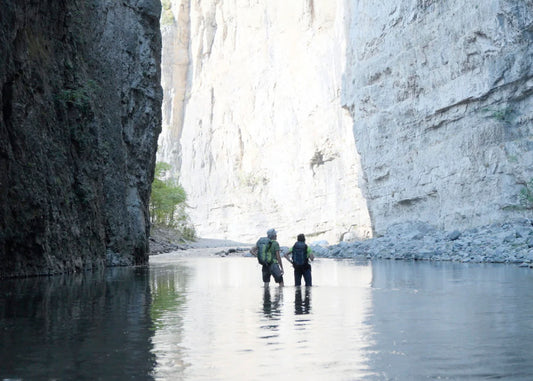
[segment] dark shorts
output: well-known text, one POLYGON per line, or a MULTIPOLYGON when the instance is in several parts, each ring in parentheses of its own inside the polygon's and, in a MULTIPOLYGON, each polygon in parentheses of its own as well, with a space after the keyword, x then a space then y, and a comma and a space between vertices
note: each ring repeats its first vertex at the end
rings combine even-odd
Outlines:
POLYGON ((262 268, 262 272, 263 282, 267 283, 270 282, 270 277, 271 275, 274 279, 277 284, 278 283, 283 282, 283 278, 279 264, 275 263, 274 263, 267 266, 263 266, 262 268))

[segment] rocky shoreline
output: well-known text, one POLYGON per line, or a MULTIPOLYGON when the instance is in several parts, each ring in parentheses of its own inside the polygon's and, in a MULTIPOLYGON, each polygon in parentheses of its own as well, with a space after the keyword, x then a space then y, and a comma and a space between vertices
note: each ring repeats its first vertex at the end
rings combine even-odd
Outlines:
MULTIPOLYGON (((393 225, 388 228, 386 235, 362 241, 344 242, 329 246, 326 241, 309 243, 317 257, 346 259, 354 258, 429 261, 449 261, 467 263, 509 263, 527 267, 533 267, 533 221, 529 219, 519 219, 508 222, 493 224, 465 230, 444 231, 422 222, 412 222, 393 225)), ((165 253, 178 250, 195 252, 199 249, 211 248, 212 254, 221 256, 236 255, 249 255, 249 249, 251 245, 225 240, 201 239, 197 241, 180 244, 172 243, 168 238, 156 237, 151 238, 155 248, 151 248, 151 254, 165 253)), ((282 247, 284 253, 289 247, 282 247)))
POLYGON ((394 225, 388 228, 386 235, 364 241, 350 242, 342 242, 338 244, 324 247, 319 245, 312 246, 319 257, 340 258, 364 257, 370 259, 414 260, 439 261, 452 261, 466 263, 511 263, 527 266, 533 266, 533 221, 529 219, 518 219, 512 221, 484 226, 461 231, 457 230, 449 232, 439 230, 426 223, 418 222, 413 222, 394 225))
POLYGON ((178 251, 182 252, 187 251, 193 253, 197 253, 202 251, 224 256, 237 253, 248 252, 251 245, 234 241, 219 239, 199 238, 193 241, 189 241, 182 238, 178 232, 172 229, 157 227, 151 229, 150 240, 150 255, 156 255, 178 251))

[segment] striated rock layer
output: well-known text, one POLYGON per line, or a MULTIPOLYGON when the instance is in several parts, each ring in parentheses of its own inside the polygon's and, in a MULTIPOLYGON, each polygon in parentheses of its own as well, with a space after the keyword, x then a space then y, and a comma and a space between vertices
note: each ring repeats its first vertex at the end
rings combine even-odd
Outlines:
POLYGON ((253 242, 270 227, 276 227, 280 239, 289 243, 302 231, 312 239, 324 238, 335 242, 343 238, 362 238, 370 235, 370 219, 360 188, 360 167, 352 130, 353 121, 339 103, 346 50, 344 26, 344 1, 317 2, 308 0, 238 1, 233 2, 172 0, 163 20, 163 79, 166 105, 163 110, 163 129, 160 140, 159 160, 170 162, 176 167, 188 192, 191 216, 200 236, 253 242))
POLYGON ((516 0, 491 0, 480 2, 418 0, 382 3, 354 1, 347 10, 348 25, 347 32, 348 47, 346 70, 343 83, 342 104, 349 109, 354 121, 354 131, 366 181, 364 191, 374 230, 380 234, 385 233, 387 226, 408 220, 419 220, 447 230, 490 224, 522 215, 531 215, 531 210, 520 207, 519 194, 533 175, 533 1, 516 0))
POLYGON ((159 28, 160 2, 155 0, 139 0, 126 2, 92 1, 57 1, 25 2, 3 1, 0 16, 0 186, 0 277, 58 273, 108 265, 127 265, 147 263, 149 223, 148 203, 157 143, 161 120, 160 55, 161 44, 159 28))

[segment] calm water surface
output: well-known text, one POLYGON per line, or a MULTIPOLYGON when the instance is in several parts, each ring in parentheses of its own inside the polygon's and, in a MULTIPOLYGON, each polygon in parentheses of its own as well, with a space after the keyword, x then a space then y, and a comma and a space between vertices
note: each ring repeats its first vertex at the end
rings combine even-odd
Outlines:
POLYGON ((313 264, 313 288, 294 288, 291 274, 286 275, 286 287, 281 289, 273 284, 267 288, 262 287, 260 267, 253 258, 229 257, 184 258, 169 254, 152 257, 150 268, 127 268, 74 276, 0 281, 0 379, 30 379, 251 380, 278 379, 304 380, 408 380, 431 379, 490 379, 533 380, 533 270, 516 266, 388 261, 378 262, 320 259, 313 264))

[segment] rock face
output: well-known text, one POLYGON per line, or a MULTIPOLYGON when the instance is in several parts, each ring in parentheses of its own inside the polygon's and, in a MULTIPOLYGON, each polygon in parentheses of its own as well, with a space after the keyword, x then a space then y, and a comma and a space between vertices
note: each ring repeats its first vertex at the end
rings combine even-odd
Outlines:
POLYGON ((371 234, 370 221, 365 201, 360 190, 360 168, 349 113, 341 107, 340 98, 346 51, 344 9, 344 1, 317 2, 307 0, 239 1, 235 2, 174 0, 168 3, 163 30, 163 85, 167 107, 163 108, 163 127, 158 160, 170 162, 177 168, 189 197, 190 213, 200 236, 253 242, 270 227, 275 227, 281 240, 289 242, 295 240, 297 234, 303 232, 313 239, 322 238, 335 242, 344 237, 362 238, 371 234))
POLYGON ((532 213, 517 207, 519 193, 533 176, 533 2, 514 0, 475 2, 418 0, 383 3, 355 1, 347 11, 348 53, 343 85, 342 104, 349 109, 354 120, 354 132, 366 180, 365 193, 374 231, 383 235, 389 225, 410 220, 420 220, 446 230, 484 225, 532 213))
POLYGON ((476 2, 419 0, 378 3, 361 1, 239 1, 231 2, 174 0, 168 8, 171 15, 164 42, 182 62, 179 82, 170 72, 162 76, 169 101, 178 100, 172 109, 164 110, 161 159, 175 164, 190 195, 192 217, 201 235, 242 240, 262 234, 267 227, 279 228, 283 240, 301 231, 331 241, 385 234, 389 225, 410 221, 421 221, 442 229, 453 230, 494 223, 531 213, 519 206, 519 193, 533 176, 533 2, 514 0, 476 2), (186 20, 183 32, 176 32, 177 19, 186 20))
POLYGON ((0 106, 0 277, 45 274, 79 270, 107 265, 125 265, 145 263, 148 257, 148 202, 161 119, 160 56, 161 45, 159 28, 160 2, 155 0, 141 0, 126 2, 111 2, 99 0, 89 2, 76 1, 3 2, 0 17, 0 106))

